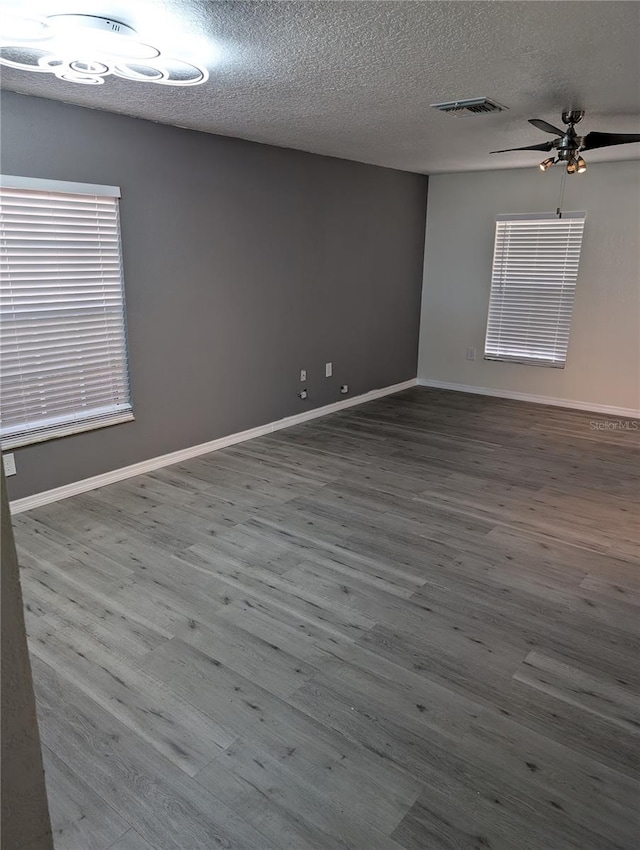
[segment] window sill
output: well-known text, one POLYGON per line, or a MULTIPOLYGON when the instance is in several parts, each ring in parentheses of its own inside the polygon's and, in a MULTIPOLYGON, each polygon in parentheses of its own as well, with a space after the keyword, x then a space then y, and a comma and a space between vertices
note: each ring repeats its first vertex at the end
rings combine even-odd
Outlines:
POLYGON ((23 447, 51 440, 83 433, 88 431, 100 429, 135 420, 132 411, 125 411, 120 414, 107 418, 95 419, 82 422, 76 422, 63 426, 53 428, 36 433, 16 435, 2 439, 1 444, 2 451, 23 447))
POLYGON ((489 355, 484 354, 484 360, 488 361, 516 363, 517 364, 534 366, 558 369, 564 369, 566 364, 562 363, 539 359, 529 359, 521 357, 504 355, 505 356, 489 355))

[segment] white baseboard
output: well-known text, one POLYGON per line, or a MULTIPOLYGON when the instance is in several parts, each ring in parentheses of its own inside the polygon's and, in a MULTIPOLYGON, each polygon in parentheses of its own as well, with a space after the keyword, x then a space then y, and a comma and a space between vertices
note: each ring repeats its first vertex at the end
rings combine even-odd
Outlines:
POLYGON ((435 388, 467 393, 484 395, 534 403, 561 407, 628 418, 640 418, 640 410, 580 401, 511 391, 507 390, 474 386, 448 382, 432 379, 424 379, 420 378, 416 380, 418 386, 435 388))
POLYGON ((354 406, 359 405, 416 386, 416 378, 375 390, 272 422, 258 427, 229 435, 212 441, 183 449, 59 487, 10 502, 11 513, 16 514, 129 478, 246 441, 354 406))

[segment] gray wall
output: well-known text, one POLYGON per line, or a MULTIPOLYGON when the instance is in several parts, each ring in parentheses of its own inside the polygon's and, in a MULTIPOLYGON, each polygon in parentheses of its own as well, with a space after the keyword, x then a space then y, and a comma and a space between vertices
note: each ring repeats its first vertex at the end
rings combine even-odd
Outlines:
POLYGON ((587 211, 566 366, 562 369, 483 360, 496 214, 555 211, 562 174, 558 166, 543 174, 535 167, 530 168, 487 172, 437 175, 430 178, 425 251, 425 268, 418 378, 494 390, 528 394, 560 401, 609 406, 631 410, 640 410, 640 161, 589 163, 587 173, 566 178, 563 209, 587 211), (469 362, 465 357, 467 347, 476 347, 478 359, 469 362))
POLYGON ((135 422, 15 450, 18 474, 9 481, 10 497, 17 498, 282 418, 341 398, 339 384, 348 382, 352 396, 416 376, 427 178, 417 175, 195 132, 12 93, 3 93, 0 148, 2 173, 120 186, 123 252, 135 422), (310 397, 305 403, 296 397, 300 368, 308 369, 310 397), (334 378, 324 379, 324 361, 334 362, 334 378))
POLYGON ((1 801, 0 811, 2 827, 0 846, 1 850, 53 850, 49 813, 46 792, 30 664, 27 646, 18 564, 5 485, 4 473, 0 469, 1 487, 1 638, 2 654, 0 691, 2 695, 0 740, 1 744, 2 780, 0 789, 1 801))

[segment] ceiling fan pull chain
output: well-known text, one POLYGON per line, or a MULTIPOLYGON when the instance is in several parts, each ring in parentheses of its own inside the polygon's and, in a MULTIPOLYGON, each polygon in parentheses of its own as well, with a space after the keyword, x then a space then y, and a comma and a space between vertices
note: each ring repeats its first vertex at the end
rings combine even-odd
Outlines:
POLYGON ((566 171, 562 169, 561 176, 560 189, 559 193, 558 206, 556 210, 556 214, 560 220, 562 217, 562 209, 564 198, 565 185, 566 177, 566 171))

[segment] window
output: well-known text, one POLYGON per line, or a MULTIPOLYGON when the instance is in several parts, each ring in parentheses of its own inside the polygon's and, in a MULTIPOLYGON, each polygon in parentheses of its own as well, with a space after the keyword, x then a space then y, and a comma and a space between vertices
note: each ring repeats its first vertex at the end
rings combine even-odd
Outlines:
POLYGON ((126 352, 123 280, 122 276, 118 209, 119 188, 2 176, 0 180, 0 396, 2 417, 0 435, 4 449, 36 442, 133 419, 126 352))
POLYGON ((485 359, 510 361, 563 368, 566 360, 585 216, 585 212, 568 212, 559 218, 554 214, 504 215, 497 218, 490 298, 485 345, 485 359))

